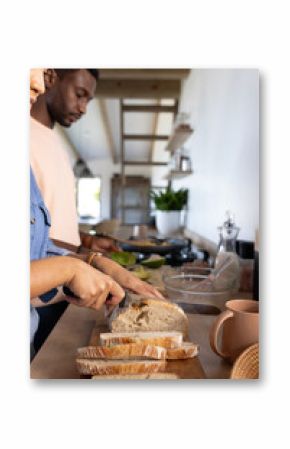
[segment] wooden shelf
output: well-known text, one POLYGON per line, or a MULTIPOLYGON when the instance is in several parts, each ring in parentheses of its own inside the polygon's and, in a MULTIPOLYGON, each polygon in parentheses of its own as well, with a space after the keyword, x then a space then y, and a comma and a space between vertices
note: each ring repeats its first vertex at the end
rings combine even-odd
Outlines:
POLYGON ((137 140, 146 141, 148 140, 153 141, 168 140, 170 136, 166 135, 149 135, 127 134, 123 134, 122 138, 124 139, 122 140, 137 140))
MULTIPOLYGON (((125 206, 127 205, 123 206, 123 209, 130 210, 144 210, 144 207, 140 206, 128 205, 129 206, 125 206)), ((150 209, 145 209, 148 210, 150 209)))
POLYGON ((192 134, 194 131, 189 126, 187 130, 185 127, 179 127, 177 128, 176 128, 172 135, 170 137, 168 143, 165 148, 165 150, 169 151, 172 153, 181 147, 192 134))
POLYGON ((171 170, 165 177, 165 179, 169 180, 172 179, 180 179, 182 178, 190 175, 193 174, 193 171, 179 171, 171 170))
POLYGON ((169 164, 166 162, 159 162, 151 161, 153 162, 147 161, 124 161, 124 165, 136 165, 154 166, 166 166, 169 164))
POLYGON ((174 113, 176 112, 176 106, 174 105, 137 105, 123 104, 122 107, 122 111, 125 112, 136 112, 157 113, 161 113, 165 112, 174 113))

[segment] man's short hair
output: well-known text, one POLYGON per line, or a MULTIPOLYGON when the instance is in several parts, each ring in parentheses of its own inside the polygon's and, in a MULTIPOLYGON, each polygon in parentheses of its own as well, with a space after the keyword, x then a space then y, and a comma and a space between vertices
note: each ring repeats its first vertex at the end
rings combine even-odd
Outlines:
POLYGON ((85 69, 90 72, 92 76, 96 79, 97 82, 99 78, 99 71, 96 69, 85 69))
POLYGON ((97 69, 79 68, 77 69, 54 69, 60 79, 63 79, 67 74, 80 70, 87 70, 98 82, 99 76, 99 72, 97 69))

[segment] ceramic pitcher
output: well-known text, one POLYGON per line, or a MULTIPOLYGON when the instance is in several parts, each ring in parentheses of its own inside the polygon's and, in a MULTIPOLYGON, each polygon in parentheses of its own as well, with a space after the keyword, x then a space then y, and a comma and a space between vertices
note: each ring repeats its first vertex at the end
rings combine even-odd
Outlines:
POLYGON ((213 351, 220 356, 232 363, 244 349, 259 341, 259 304, 257 301, 242 299, 235 299, 226 302, 226 310, 219 315, 213 324, 210 333, 210 344, 213 351), (222 331, 220 348, 218 343, 221 331, 222 331))

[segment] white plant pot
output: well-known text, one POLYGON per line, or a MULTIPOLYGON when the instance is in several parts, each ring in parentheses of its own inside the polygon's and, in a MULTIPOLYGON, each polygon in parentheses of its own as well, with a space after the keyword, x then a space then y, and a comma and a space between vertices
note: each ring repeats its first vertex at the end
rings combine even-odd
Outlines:
POLYGON ((157 210, 156 213, 156 226, 159 234, 160 234, 166 237, 171 235, 179 231, 181 224, 181 212, 183 211, 165 211, 157 210))

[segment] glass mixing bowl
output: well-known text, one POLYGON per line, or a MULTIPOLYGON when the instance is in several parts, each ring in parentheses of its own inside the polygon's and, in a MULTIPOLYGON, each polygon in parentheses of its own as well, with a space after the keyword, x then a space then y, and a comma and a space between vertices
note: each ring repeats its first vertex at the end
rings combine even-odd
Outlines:
POLYGON ((175 303, 213 306, 218 308, 220 310, 224 310, 226 301, 230 299, 231 294, 231 290, 217 291, 210 287, 205 291, 198 291, 197 286, 200 282, 206 279, 207 275, 192 274, 185 271, 179 271, 174 274, 168 274, 163 277, 164 286, 169 299, 175 303))

